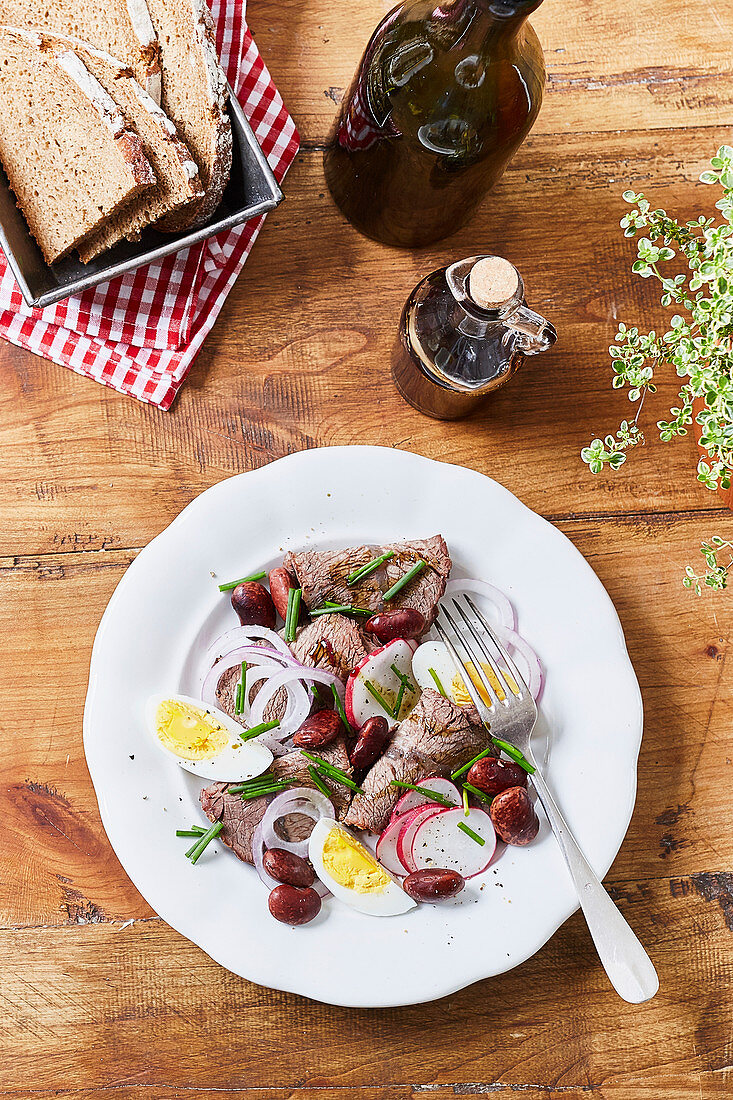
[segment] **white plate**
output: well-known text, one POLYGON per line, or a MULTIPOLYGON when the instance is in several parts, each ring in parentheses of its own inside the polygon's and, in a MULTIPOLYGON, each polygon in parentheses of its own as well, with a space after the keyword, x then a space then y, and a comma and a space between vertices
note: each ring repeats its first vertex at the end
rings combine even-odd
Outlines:
POLYGON ((270 918, 266 892, 254 872, 216 841, 194 867, 183 857, 187 843, 174 830, 204 820, 198 802, 199 780, 171 764, 149 739, 142 724, 145 701, 154 692, 170 690, 194 694, 202 647, 237 620, 214 579, 227 580, 278 564, 287 548, 346 545, 444 534, 454 559, 454 576, 483 577, 505 590, 516 606, 520 631, 536 649, 546 669, 540 736, 552 731, 546 778, 597 874, 606 874, 623 840, 634 805, 642 716, 640 693, 613 605, 595 574, 572 544, 500 485, 476 472, 388 448, 348 447, 305 451, 217 484, 198 497, 138 556, 119 584, 102 619, 94 645, 84 719, 84 747, 106 832, 127 873, 148 902, 166 921, 227 968, 255 982, 346 1007, 385 1007, 431 1000, 518 965, 538 950, 578 906, 569 876, 544 818, 539 838, 526 849, 508 848, 486 875, 472 881, 457 901, 444 907, 421 906, 402 917, 379 918, 361 915, 331 900, 312 924, 294 930, 270 918))

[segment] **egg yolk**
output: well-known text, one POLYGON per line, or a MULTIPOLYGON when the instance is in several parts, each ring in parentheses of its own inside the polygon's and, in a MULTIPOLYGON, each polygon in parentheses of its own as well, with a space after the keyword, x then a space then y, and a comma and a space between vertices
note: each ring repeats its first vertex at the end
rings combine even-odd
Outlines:
POLYGON ((157 709, 155 721, 156 734, 163 745, 178 757, 192 761, 200 761, 213 758, 225 748, 231 735, 212 716, 201 709, 175 699, 162 701, 157 709))
POLYGON ((367 893, 383 889, 391 884, 392 880, 380 866, 370 852, 346 831, 336 828, 329 832, 323 844, 322 855, 324 867, 337 883, 358 893, 367 893))
MULTIPOLYGON (((472 706, 472 700, 462 677, 457 673, 451 684, 451 692, 457 705, 462 706, 472 706)), ((487 706, 491 706, 491 701, 474 664, 467 661, 466 666, 472 682, 482 700, 487 706)), ((505 694, 493 670, 487 663, 481 662, 481 667, 493 689, 501 702, 505 699, 505 694)), ((511 687, 516 690, 516 685, 509 673, 504 673, 511 687)))

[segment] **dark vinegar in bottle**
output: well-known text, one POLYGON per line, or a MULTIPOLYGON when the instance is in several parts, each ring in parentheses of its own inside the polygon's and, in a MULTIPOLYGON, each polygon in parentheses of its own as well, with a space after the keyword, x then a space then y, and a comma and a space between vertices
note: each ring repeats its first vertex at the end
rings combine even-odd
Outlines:
POLYGON ((376 29, 338 115, 324 157, 326 179, 333 198, 350 222, 365 235, 391 245, 414 247, 437 241, 462 227, 503 172, 506 165, 531 128, 540 108, 545 78, 542 48, 526 18, 542 0, 409 0, 395 8, 376 29))

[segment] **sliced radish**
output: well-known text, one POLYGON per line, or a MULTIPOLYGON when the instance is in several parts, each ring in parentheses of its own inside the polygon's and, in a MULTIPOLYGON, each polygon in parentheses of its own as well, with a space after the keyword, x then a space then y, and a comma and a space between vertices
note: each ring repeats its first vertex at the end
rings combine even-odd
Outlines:
POLYGON ((404 823, 403 818, 398 818, 387 826, 378 839, 375 852, 377 859, 387 871, 394 875, 403 876, 407 875, 407 870, 400 860, 397 854, 397 842, 399 833, 404 823))
MULTIPOLYGON (((411 676, 412 658, 417 643, 402 639, 396 639, 366 655, 348 679, 345 697, 345 710, 350 723, 359 729, 370 717, 385 716, 391 724, 397 720, 392 711, 396 703, 401 685, 400 677, 392 670, 392 664, 418 688, 411 676), (366 685, 367 681, 381 696, 387 706, 382 705, 366 685)), ((420 693, 419 687, 416 692, 404 691, 399 720, 406 716, 418 700, 420 693)))
POLYGON ((486 870, 492 858, 496 845, 496 836, 490 816, 483 810, 470 807, 468 815, 461 809, 443 811, 424 818, 411 833, 412 837, 408 861, 417 870, 428 868, 445 868, 457 871, 465 878, 470 878, 486 870), (458 826, 461 822, 485 841, 482 846, 458 826))
MULTIPOLYGON (((447 799, 455 806, 460 806, 462 801, 461 796, 455 784, 448 779, 438 776, 432 776, 418 781, 415 785, 431 791, 447 799)), ((431 805, 434 809, 439 807, 440 803, 433 802, 426 796, 417 791, 409 790, 400 797, 393 812, 391 820, 404 813, 422 806, 431 805)))
POLYGON ((396 844, 396 851, 397 857, 408 873, 413 873, 417 868, 412 858, 412 849, 415 837, 420 827, 433 817, 443 813, 455 812, 432 805, 418 808, 407 815, 402 815, 403 822, 398 832, 396 844))

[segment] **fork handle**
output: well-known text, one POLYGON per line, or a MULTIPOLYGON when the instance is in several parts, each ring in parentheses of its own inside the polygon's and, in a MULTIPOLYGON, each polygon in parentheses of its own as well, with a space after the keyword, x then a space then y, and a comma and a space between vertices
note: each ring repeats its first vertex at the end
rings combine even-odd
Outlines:
POLYGON ((537 769, 532 778, 540 802, 544 809, 570 872, 588 927, 604 968, 616 992, 627 1002, 640 1003, 651 999, 658 990, 659 982, 654 965, 633 931, 614 903, 584 856, 541 774, 537 769))

